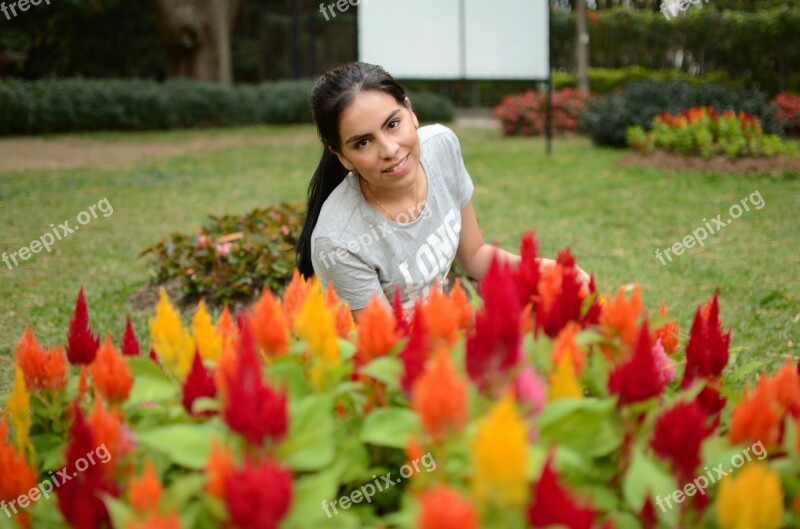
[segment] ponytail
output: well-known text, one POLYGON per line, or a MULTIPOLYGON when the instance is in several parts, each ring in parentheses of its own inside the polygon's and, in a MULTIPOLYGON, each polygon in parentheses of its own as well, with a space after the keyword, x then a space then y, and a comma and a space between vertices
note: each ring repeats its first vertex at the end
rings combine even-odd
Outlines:
POLYGON ((344 179, 348 173, 339 161, 338 157, 325 148, 317 168, 310 182, 308 190, 308 199, 306 220, 296 247, 296 264, 300 272, 306 279, 314 274, 311 257, 311 237, 318 220, 323 204, 333 191, 344 179))

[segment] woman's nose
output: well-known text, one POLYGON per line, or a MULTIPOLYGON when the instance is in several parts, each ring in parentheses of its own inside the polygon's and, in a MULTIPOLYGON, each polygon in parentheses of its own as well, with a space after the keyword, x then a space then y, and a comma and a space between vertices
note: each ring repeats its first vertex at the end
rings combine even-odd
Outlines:
POLYGON ((384 134, 380 140, 380 153, 382 158, 389 160, 395 159, 400 149, 399 144, 390 137, 385 135, 384 134))

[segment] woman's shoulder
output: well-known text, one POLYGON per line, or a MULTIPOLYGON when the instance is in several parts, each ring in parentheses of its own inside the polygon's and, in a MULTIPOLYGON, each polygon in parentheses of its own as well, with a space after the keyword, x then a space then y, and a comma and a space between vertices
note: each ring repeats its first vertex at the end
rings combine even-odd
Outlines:
POLYGON ((420 143, 423 144, 430 142, 432 140, 437 140, 451 142, 454 140, 458 142, 457 136, 455 134, 451 129, 444 125, 440 124, 433 124, 420 127, 419 132, 420 143))
POLYGON ((312 241, 318 238, 324 238, 334 241, 342 239, 353 223, 362 204, 363 199, 353 180, 353 175, 348 175, 334 190, 324 202, 319 217, 312 235, 312 241))

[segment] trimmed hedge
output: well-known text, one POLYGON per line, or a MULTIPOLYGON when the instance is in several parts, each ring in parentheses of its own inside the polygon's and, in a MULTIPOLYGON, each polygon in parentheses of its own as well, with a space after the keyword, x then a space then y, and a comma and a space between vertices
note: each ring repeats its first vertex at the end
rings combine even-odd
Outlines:
MULTIPOLYGON (((708 82, 718 83, 731 88, 741 88, 743 83, 739 80, 734 80, 726 71, 716 71, 703 75, 695 75, 676 70, 650 70, 637 66, 633 66, 618 69, 600 68, 590 68, 588 74, 591 93, 599 95, 605 95, 631 82, 650 80, 663 82, 668 81, 683 81, 691 85, 697 85, 708 82)), ((577 75, 556 71, 553 78, 555 90, 560 90, 566 88, 577 88, 577 75)))
MULTIPOLYGON (((313 82, 309 80, 280 82, 230 87, 224 85, 186 80, 173 80, 162 83, 146 80, 51 79, 29 82, 16 80, 0 83, 0 135, 34 134, 106 130, 148 130, 241 125, 260 123, 282 124, 311 122, 308 96, 313 82)), ((416 112, 422 121, 451 122, 454 112, 453 104, 444 97, 433 94, 411 94, 416 112)))
POLYGON ((704 106, 716 108, 720 112, 726 110, 743 111, 760 119, 766 134, 782 134, 782 128, 779 122, 775 119, 776 109, 770 102, 766 94, 756 90, 733 90, 717 84, 709 83, 694 86, 682 81, 659 82, 655 81, 633 82, 607 97, 591 102, 581 114, 581 127, 591 134, 594 144, 626 147, 626 134, 628 127, 639 126, 649 130, 656 115, 665 112, 675 115, 688 108, 704 106))

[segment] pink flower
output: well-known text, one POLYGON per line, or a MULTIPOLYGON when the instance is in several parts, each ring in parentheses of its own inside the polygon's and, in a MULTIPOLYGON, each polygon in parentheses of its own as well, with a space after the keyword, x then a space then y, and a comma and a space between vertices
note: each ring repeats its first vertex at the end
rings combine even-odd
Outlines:
POLYGON ((217 244, 215 247, 215 252, 220 256, 224 257, 230 254, 230 251, 232 244, 228 242, 229 243, 217 244))
POLYGON ((186 275, 191 275, 195 273, 195 270, 192 268, 187 268, 186 271, 186 275))
POLYGON ((675 368, 674 364, 666 352, 662 344, 660 339, 658 339, 652 349, 655 364, 660 376, 661 381, 666 385, 675 380, 676 376, 675 368))
POLYGON ((287 225, 282 225, 280 229, 284 236, 288 236, 290 232, 290 231, 287 225))
POLYGON ((198 244, 199 248, 205 248, 209 246, 209 241, 207 237, 203 234, 202 234, 198 236, 198 244))

